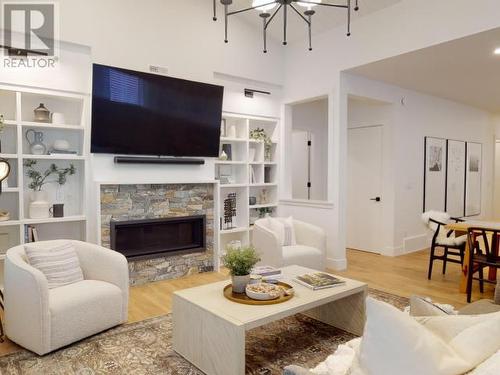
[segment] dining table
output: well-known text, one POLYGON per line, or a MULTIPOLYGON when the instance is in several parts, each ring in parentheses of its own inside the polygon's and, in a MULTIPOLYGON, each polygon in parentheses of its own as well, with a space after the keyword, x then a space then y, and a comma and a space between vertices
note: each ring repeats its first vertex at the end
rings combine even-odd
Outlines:
MULTIPOLYGON (((454 231, 456 237, 464 235, 468 235, 468 229, 471 228, 496 229, 500 229, 500 221, 490 220, 468 220, 460 222, 454 223, 450 223, 445 226, 445 229, 454 231)), ((459 289, 463 293, 467 293, 467 279, 470 266, 469 263, 470 248, 469 247, 469 241, 466 241, 465 252, 464 260, 462 268, 462 272, 459 289)), ((490 268, 488 276, 488 280, 495 281, 497 276, 497 270, 494 268, 490 268)), ((498 252, 498 249, 495 250, 498 252)))

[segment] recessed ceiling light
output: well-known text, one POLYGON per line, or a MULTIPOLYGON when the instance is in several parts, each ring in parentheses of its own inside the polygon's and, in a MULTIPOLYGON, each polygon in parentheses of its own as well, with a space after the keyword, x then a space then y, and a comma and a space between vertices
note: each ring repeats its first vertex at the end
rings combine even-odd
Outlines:
POLYGON ((496 55, 500 55, 500 46, 498 49, 497 47, 494 51, 495 56, 496 55))

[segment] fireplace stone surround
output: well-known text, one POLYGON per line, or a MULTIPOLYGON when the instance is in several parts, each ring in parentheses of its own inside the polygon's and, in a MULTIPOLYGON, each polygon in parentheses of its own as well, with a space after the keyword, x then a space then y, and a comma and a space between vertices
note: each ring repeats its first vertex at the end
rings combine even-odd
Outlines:
POLYGON ((145 259, 129 259, 130 285, 139 285, 160 280, 173 279, 195 273, 213 271, 214 265, 214 185, 209 183, 192 183, 188 184, 102 184, 100 188, 101 234, 101 245, 110 248, 110 221, 128 221, 204 215, 206 220, 205 235, 205 251, 184 254, 164 255, 157 257, 145 259))

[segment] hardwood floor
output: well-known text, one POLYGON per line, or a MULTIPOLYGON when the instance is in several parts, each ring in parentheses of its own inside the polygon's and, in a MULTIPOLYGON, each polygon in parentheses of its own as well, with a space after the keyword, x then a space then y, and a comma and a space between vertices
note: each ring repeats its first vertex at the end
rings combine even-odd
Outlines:
MULTIPOLYGON (((395 294, 408 297, 413 294, 430 297, 437 302, 447 303, 460 307, 466 304, 466 295, 458 292, 461 268, 456 264, 449 264, 446 275, 441 275, 441 262, 435 262, 433 277, 431 281, 427 281, 428 251, 422 251, 398 257, 389 257, 353 250, 347 250, 348 270, 341 272, 335 272, 336 274, 366 282, 371 287, 395 294)), ((171 306, 172 296, 175 291, 222 280, 228 278, 227 271, 217 272, 189 276, 182 279, 163 281, 130 288, 129 322, 139 321, 171 312, 171 306)), ((492 298, 494 291, 493 285, 485 284, 485 294, 479 294, 478 282, 474 282, 473 300, 484 298, 492 298)), ((18 346, 7 340, 0 344, 0 356, 17 350, 18 346)))

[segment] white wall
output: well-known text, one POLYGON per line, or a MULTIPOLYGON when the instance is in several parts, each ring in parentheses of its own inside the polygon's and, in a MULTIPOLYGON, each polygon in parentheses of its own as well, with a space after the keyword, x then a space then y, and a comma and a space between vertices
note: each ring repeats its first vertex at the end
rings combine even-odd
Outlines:
POLYGON ((495 137, 496 141, 495 146, 495 162, 494 169, 495 167, 494 176, 494 187, 493 210, 493 218, 500 221, 500 115, 496 115, 491 117, 491 123, 495 130, 495 137))
MULTIPOLYGON (((345 263, 345 222, 347 135, 348 99, 341 72, 350 68, 476 33, 499 27, 500 2, 496 0, 482 0, 480 6, 472 6, 469 0, 404 0, 395 5, 354 21, 352 27, 352 37, 345 37, 345 27, 341 26, 314 37, 313 44, 314 49, 310 54, 304 47, 302 41, 290 44, 286 51, 286 66, 284 103, 291 103, 324 95, 331 95, 329 123, 329 151, 328 155, 330 168, 329 181, 329 198, 333 203, 332 213, 325 210, 318 210, 316 216, 324 217, 322 221, 334 245, 328 252, 329 265, 333 266, 345 263)), ((285 165, 283 181, 287 180, 291 165, 285 165)), ((285 117, 286 111, 281 113, 285 117)), ((409 231, 405 237, 410 236, 409 231)))
MULTIPOLYGON (((311 158, 311 181, 312 185, 311 192, 311 200, 327 201, 328 168, 326 155, 328 151, 328 98, 323 99, 292 105, 292 128, 303 130, 310 132, 312 137, 311 158)), ((288 151, 294 153, 294 147, 288 151)), ((294 170, 297 170, 298 166, 296 164, 294 170)))
MULTIPOLYGON (((393 238, 385 237, 387 242, 383 249, 386 255, 396 255, 422 249, 428 247, 428 233, 420 218, 422 211, 424 156, 424 137, 427 136, 483 143, 482 198, 482 217, 491 217, 493 204, 494 142, 494 131, 489 113, 478 109, 447 100, 400 88, 361 77, 345 74, 345 90, 350 94, 374 99, 392 104, 390 114, 392 121, 387 119, 387 114, 379 110, 372 111, 375 121, 387 121, 390 125, 387 129, 389 135, 385 138, 389 143, 385 145, 388 151, 384 156, 384 164, 394 172, 386 175, 386 184, 394 187, 393 238), (404 105, 400 102, 404 97, 404 105)), ((367 115, 358 106, 351 109, 352 118, 367 115)))

